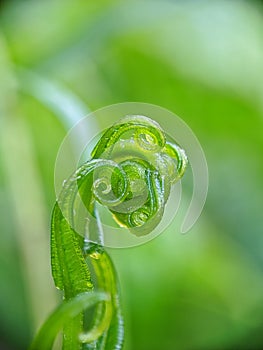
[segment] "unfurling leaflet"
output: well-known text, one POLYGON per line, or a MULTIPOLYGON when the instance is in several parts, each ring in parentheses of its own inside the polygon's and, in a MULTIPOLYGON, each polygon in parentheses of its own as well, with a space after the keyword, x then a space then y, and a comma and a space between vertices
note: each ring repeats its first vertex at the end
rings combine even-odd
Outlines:
POLYGON ((110 258, 103 245, 103 235, 100 214, 101 205, 107 209, 113 219, 119 226, 127 228, 131 234, 140 237, 148 234, 154 230, 161 221, 172 186, 181 178, 185 171, 187 163, 187 158, 183 149, 173 140, 166 135, 159 124, 147 117, 134 115, 124 117, 104 132, 91 154, 91 159, 79 167, 75 173, 64 183, 62 190, 53 210, 51 232, 51 253, 52 273, 56 287, 63 291, 64 300, 63 305, 80 305, 80 296, 82 296, 82 309, 66 316, 60 311, 64 318, 61 322, 63 329, 63 350, 70 350, 85 349, 108 350, 121 349, 123 342, 123 321, 120 307, 118 286, 115 271, 110 258), (83 300, 89 296, 99 295, 96 305, 89 313, 86 309, 96 302, 89 299, 85 307, 83 300))
POLYGON ((181 178, 185 171, 187 163, 187 158, 183 149, 172 140, 168 141, 164 132, 156 122, 144 116, 127 116, 116 123, 104 133, 92 152, 92 161, 84 165, 85 170, 93 164, 95 172, 91 173, 91 169, 87 170, 95 182, 88 181, 91 187, 86 186, 87 196, 83 200, 89 212, 93 213, 93 206, 96 201, 109 209, 113 215, 114 220, 121 226, 128 228, 135 235, 140 236, 148 234, 158 225, 162 218, 165 205, 169 196, 172 184, 176 183, 181 178))

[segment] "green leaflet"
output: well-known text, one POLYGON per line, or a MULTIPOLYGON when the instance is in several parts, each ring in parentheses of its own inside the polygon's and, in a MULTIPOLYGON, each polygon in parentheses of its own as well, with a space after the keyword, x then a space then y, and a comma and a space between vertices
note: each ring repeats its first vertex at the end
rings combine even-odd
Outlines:
POLYGON ((69 301, 63 303, 53 312, 40 329, 36 337, 30 346, 29 350, 48 350, 52 349, 52 346, 56 336, 65 323, 69 321, 80 313, 85 309, 91 307, 99 302, 108 300, 109 296, 104 293, 91 293, 87 292, 79 294, 74 298, 69 301))
POLYGON ((103 248, 99 247, 95 244, 90 243, 87 246, 85 254, 91 263, 95 273, 98 278, 97 287, 100 290, 107 290, 110 296, 109 300, 102 304, 100 304, 96 311, 96 315, 93 321, 92 331, 89 331, 87 334, 83 333, 80 336, 83 342, 86 342, 97 339, 103 331, 109 327, 100 340, 100 345, 99 349, 110 349, 117 350, 122 348, 123 338, 124 334, 122 313, 121 313, 119 296, 115 270, 111 260, 109 256, 103 248), (108 322, 109 318, 111 321, 109 326, 108 322))
POLYGON ((64 303, 44 326, 34 344, 40 344, 40 340, 46 330, 49 343, 54 339, 54 330, 47 328, 55 323, 52 320, 64 315, 66 320, 55 324, 58 331, 58 324, 63 326, 63 350, 79 350, 84 349, 95 350, 117 350, 122 348, 124 334, 117 282, 115 270, 110 258, 103 246, 103 235, 98 203, 107 208, 116 222, 137 236, 145 235, 151 232, 161 221, 165 207, 172 185, 181 178, 188 162, 185 153, 175 142, 167 141, 165 133, 156 122, 144 116, 127 116, 106 130, 92 152, 92 158, 78 168, 74 174, 64 183, 61 193, 54 207, 51 228, 51 253, 52 273, 56 287, 63 291, 64 297, 64 303), (88 294, 87 306, 97 303, 86 331, 86 323, 85 302, 82 308, 77 308, 78 312, 71 313, 66 311, 75 305, 80 305, 79 298, 88 294), (107 294, 97 294, 97 291, 107 294))

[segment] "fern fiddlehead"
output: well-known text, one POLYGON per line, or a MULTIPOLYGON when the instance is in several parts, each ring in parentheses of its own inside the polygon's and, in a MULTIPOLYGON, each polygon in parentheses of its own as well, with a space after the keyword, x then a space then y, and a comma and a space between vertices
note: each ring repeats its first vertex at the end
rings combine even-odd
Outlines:
MULTIPOLYGON (((65 303, 73 303, 83 297, 91 296, 98 295, 97 305, 93 313, 93 319, 86 330, 85 307, 63 323, 63 350, 91 349, 106 350, 122 349, 123 340, 123 322, 120 308, 119 295, 116 276, 112 262, 103 245, 103 235, 99 210, 100 206, 106 207, 117 224, 128 229, 134 235, 140 237, 148 234, 160 223, 172 185, 178 181, 185 172, 187 161, 185 153, 176 142, 170 140, 158 124, 146 116, 127 116, 106 130, 91 153, 91 159, 79 167, 75 173, 65 182, 59 198, 53 210, 51 232, 51 253, 52 273, 56 287, 63 291, 65 303), (78 233, 80 228, 82 234, 78 233)), ((92 303, 88 301, 87 306, 92 303)))

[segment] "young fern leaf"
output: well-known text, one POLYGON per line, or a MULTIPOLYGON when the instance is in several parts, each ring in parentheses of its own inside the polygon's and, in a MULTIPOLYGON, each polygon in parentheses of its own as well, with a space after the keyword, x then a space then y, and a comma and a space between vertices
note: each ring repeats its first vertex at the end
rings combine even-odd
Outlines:
POLYGON ((109 300, 109 296, 106 294, 94 292, 95 293, 85 293, 81 293, 74 298, 69 301, 62 303, 49 317, 39 330, 38 334, 30 346, 29 350, 48 350, 52 349, 53 343, 57 334, 65 324, 84 310, 100 302, 109 300))
MULTIPOLYGON (((119 295, 115 270, 110 258, 103 246, 103 234, 99 210, 101 206, 106 207, 112 215, 113 219, 121 226, 126 228, 138 237, 149 234, 161 221, 166 203, 170 194, 171 186, 181 178, 185 171, 187 163, 185 152, 172 140, 168 140, 160 125, 146 116, 127 116, 106 130, 91 153, 91 159, 78 168, 76 172, 64 183, 63 188, 53 211, 51 230, 51 252, 52 272, 55 284, 64 294, 64 305, 79 305, 79 298, 84 295, 97 296, 97 299, 87 299, 88 304, 97 302, 92 321, 86 331, 85 314, 86 303, 78 313, 64 314, 67 320, 63 324, 63 350, 78 350, 82 349, 97 350, 115 350, 122 349, 123 339, 123 322, 120 306, 119 295)), ((43 336, 43 329, 48 332, 48 323, 39 333, 43 336)), ((51 330, 52 338, 55 333, 51 330)), ((40 346, 38 350, 45 349, 40 346)), ((58 317, 56 312, 53 317, 58 317)))
POLYGON ((51 230, 51 254, 52 272, 55 284, 60 289, 64 291, 64 300, 74 300, 80 293, 87 292, 93 293, 94 285, 91 278, 90 269, 92 267, 95 273, 97 284, 96 288, 101 291, 106 292, 110 299, 99 304, 96 311, 91 329, 86 334, 83 330, 84 324, 84 315, 83 311, 67 322, 64 326, 63 350, 69 350, 82 349, 82 343, 90 343, 89 349, 113 349, 120 349, 123 340, 122 319, 120 309, 118 291, 115 271, 108 255, 102 246, 85 241, 84 237, 73 230, 64 215, 73 219, 74 203, 78 191, 75 185, 76 178, 79 182, 79 193, 87 182, 92 180, 89 176, 94 168, 92 161, 84 166, 80 167, 74 175, 66 181, 63 188, 58 201, 53 210, 51 230), (114 341, 107 347, 108 339, 113 337, 110 325, 117 324, 117 330, 114 341))

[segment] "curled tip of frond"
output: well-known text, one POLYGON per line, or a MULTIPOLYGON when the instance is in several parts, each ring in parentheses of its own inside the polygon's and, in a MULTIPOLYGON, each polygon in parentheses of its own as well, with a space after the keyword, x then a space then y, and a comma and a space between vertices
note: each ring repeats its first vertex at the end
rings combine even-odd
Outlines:
POLYGON ((187 163, 187 157, 184 150, 174 141, 168 141, 165 133, 157 122, 145 116, 131 115, 123 118, 106 130, 92 151, 92 159, 83 166, 82 175, 89 176, 91 181, 85 182, 90 184, 90 195, 85 195, 85 205, 92 214, 94 207, 94 200, 107 207, 111 212, 115 221, 121 226, 127 228, 133 233, 139 236, 148 234, 158 225, 161 220, 172 185, 182 177, 186 169, 187 163))

